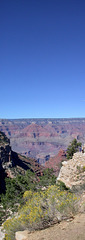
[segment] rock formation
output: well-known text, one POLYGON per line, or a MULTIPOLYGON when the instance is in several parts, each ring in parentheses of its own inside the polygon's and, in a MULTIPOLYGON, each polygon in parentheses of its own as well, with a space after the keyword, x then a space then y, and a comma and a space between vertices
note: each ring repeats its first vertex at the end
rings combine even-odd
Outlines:
POLYGON ((62 162, 62 166, 59 173, 57 180, 57 181, 61 181, 65 183, 66 187, 69 187, 70 189, 74 186, 79 186, 85 183, 85 153, 79 152, 78 152, 74 154, 72 159, 71 159, 67 161, 62 162))
POLYGON ((11 155, 11 150, 10 141, 6 136, 4 133, 0 132, 0 169, 3 168, 5 169, 6 167, 6 165, 8 165, 12 166, 11 155))

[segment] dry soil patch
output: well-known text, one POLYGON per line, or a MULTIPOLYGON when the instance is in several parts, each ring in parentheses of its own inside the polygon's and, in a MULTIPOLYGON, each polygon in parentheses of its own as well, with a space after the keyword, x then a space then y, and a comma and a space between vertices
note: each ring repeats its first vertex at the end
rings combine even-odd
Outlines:
POLYGON ((36 231, 33 233, 29 234, 29 238, 26 240, 53 240, 51 239, 56 240, 85 240, 85 214, 79 214, 71 221, 64 221, 59 224, 55 224, 55 225, 51 227, 40 231, 36 231))

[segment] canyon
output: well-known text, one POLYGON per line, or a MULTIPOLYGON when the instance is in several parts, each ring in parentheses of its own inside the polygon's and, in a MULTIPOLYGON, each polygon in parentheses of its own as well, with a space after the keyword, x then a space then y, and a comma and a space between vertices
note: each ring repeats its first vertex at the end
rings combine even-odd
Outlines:
POLYGON ((4 132, 9 139, 10 137, 10 143, 12 147, 12 150, 15 151, 24 156, 36 159, 38 163, 43 164, 41 165, 45 166, 47 161, 51 159, 53 160, 54 157, 57 156, 58 152, 62 149, 66 151, 67 147, 71 141, 75 138, 83 144, 85 143, 85 118, 59 119, 54 119, 48 118, 50 119, 0 119, 0 131, 4 132))

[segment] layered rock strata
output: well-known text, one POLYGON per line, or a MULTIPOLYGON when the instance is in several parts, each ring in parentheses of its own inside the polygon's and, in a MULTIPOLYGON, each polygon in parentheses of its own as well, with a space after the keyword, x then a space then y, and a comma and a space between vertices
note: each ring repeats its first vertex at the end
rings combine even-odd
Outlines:
POLYGON ((61 148, 65 150, 66 150, 70 142, 75 138, 83 144, 85 143, 85 118, 79 118, 73 119, 74 118, 70 119, 14 119, 0 119, 0 131, 3 131, 10 139, 12 150, 19 153, 31 158, 35 158, 38 162, 44 166, 44 165, 47 160, 48 154, 50 159, 51 158, 55 156, 56 156, 61 148))

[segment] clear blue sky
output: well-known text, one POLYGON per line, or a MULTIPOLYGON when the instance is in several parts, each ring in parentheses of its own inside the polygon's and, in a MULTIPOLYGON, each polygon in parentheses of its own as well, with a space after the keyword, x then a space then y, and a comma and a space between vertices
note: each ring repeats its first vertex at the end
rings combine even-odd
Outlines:
POLYGON ((41 118, 48 117, 56 118, 73 117, 85 117, 85 0, 1 0, 0 3, 0 118, 30 118, 37 117, 41 118))

